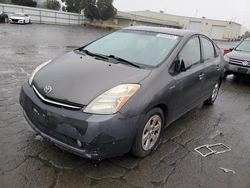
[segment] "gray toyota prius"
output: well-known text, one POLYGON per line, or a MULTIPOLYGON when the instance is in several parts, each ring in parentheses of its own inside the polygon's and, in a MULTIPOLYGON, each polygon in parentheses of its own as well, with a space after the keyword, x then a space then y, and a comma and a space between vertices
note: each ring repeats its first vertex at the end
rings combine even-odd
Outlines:
POLYGON ((26 119, 35 132, 62 149, 86 158, 98 160, 123 155, 129 152, 138 157, 145 157, 157 147, 163 129, 185 113, 200 104, 213 104, 217 97, 224 71, 223 57, 217 45, 210 39, 204 35, 193 31, 141 26, 136 26, 117 31, 80 48, 42 64, 35 69, 27 83, 22 86, 20 97, 20 102, 26 119))

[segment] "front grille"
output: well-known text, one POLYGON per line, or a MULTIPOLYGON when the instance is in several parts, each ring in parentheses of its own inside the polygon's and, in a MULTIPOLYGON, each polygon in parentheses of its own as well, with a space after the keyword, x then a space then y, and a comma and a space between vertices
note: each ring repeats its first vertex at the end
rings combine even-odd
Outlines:
POLYGON ((231 64, 237 65, 245 67, 250 67, 250 61, 238 59, 232 58, 230 58, 229 61, 230 65, 231 64))
POLYGON ((37 95, 43 102, 51 104, 57 106, 64 107, 77 110, 82 108, 83 107, 73 105, 67 104, 60 102, 49 99, 46 98, 41 95, 39 91, 38 91, 34 85, 33 84, 33 89, 37 95))
POLYGON ((18 19, 12 19, 13 22, 18 22, 18 19))

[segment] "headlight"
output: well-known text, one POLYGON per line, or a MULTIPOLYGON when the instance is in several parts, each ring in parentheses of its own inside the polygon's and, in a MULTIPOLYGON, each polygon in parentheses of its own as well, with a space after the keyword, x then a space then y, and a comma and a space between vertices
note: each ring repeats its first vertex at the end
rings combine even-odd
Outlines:
POLYGON ((227 62, 229 62, 229 57, 226 55, 224 55, 224 60, 227 62))
POLYGON ((92 101, 84 110, 84 112, 88 113, 101 114, 113 114, 119 111, 135 93, 139 90, 140 86, 141 85, 135 84, 121 84, 107 91, 92 101))
POLYGON ((51 62, 53 60, 50 60, 48 61, 44 63, 43 63, 36 68, 31 75, 31 77, 29 79, 29 83, 31 86, 34 77, 38 71, 51 62))

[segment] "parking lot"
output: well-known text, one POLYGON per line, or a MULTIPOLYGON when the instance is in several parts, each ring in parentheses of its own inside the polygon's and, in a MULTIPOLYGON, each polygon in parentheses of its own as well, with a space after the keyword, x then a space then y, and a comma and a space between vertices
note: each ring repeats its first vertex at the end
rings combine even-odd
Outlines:
MULTIPOLYGON (((128 154, 122 157, 105 160, 98 162, 84 159, 61 150, 34 134, 24 118, 18 102, 20 87, 29 77, 35 67, 45 61, 83 45, 112 31, 92 28, 33 24, 29 25, 20 25, 0 24, 0 146, 1 150, 0 161, 0 187, 183 187, 187 188, 200 187, 239 187, 250 187, 250 97, 250 78, 229 76, 223 83, 217 100, 213 106, 205 106, 201 105, 188 113, 172 124, 164 131, 159 148, 153 154, 143 159, 137 159, 128 154), (232 149, 225 153, 203 157, 193 150, 202 144, 223 143, 232 149), (235 173, 222 171, 220 167, 233 170, 235 173)), ((232 48, 233 43, 217 43, 223 48, 232 48)))

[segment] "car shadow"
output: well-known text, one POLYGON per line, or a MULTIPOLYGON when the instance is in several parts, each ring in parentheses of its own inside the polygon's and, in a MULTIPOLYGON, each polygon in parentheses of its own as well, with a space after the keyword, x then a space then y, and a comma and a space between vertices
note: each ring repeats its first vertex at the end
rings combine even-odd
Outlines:
POLYGON ((236 85, 243 86, 250 86, 250 76, 248 75, 229 75, 226 79, 226 81, 228 81, 235 85, 238 84, 236 85))

